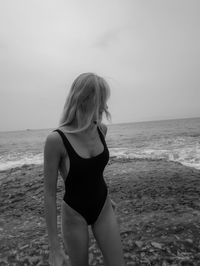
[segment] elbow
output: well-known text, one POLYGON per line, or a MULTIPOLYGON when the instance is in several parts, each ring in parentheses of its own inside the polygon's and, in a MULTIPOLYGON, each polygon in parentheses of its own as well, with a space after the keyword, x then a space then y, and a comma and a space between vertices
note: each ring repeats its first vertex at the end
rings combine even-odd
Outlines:
POLYGON ((57 183, 55 182, 50 182, 50 180, 52 180, 49 176, 48 179, 45 175, 44 182, 44 197, 47 198, 56 198, 57 187, 57 183))
POLYGON ((47 200, 55 200, 56 198, 56 191, 52 190, 45 189, 44 192, 44 198, 47 200))
POLYGON ((44 196, 45 200, 53 200, 51 199, 55 200, 56 198, 56 188, 53 188, 53 187, 46 184, 44 186, 44 196))

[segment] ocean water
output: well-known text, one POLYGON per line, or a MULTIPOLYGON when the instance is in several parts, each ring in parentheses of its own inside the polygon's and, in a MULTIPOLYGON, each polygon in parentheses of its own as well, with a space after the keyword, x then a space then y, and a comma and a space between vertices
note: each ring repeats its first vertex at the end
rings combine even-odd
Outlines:
MULTIPOLYGON (((188 119, 183 119, 143 122, 116 124, 108 125, 108 130, 106 140, 110 153, 110 157, 127 158, 152 158, 156 160, 163 159, 169 161, 176 161, 188 166, 198 169, 200 169, 200 118, 190 118, 188 119)), ((53 129, 42 129, 40 130, 32 130, 5 132, 0 132, 0 171, 21 166, 25 164, 39 164, 43 163, 43 155, 44 143, 47 136, 53 129)))

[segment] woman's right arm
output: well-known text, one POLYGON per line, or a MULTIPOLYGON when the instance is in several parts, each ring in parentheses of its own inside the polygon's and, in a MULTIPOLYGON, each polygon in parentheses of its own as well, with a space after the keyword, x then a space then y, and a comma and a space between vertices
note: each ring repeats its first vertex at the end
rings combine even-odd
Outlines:
POLYGON ((45 215, 47 227, 49 244, 50 252, 54 253, 60 250, 60 245, 58 237, 57 224, 57 218, 56 195, 57 188, 58 170, 59 164, 61 157, 61 151, 59 143, 56 137, 56 133, 52 133, 47 136, 47 137, 44 148, 44 201, 45 215))

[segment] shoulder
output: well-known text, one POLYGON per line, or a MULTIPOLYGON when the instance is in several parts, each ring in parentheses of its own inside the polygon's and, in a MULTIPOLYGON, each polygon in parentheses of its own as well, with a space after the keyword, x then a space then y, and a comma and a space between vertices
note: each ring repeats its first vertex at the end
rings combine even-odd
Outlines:
POLYGON ((45 149, 46 153, 50 153, 51 151, 55 153, 53 154, 59 154, 63 153, 63 149, 62 140, 59 135, 58 132, 53 131, 49 133, 46 138, 45 143, 45 149))
POLYGON ((103 132, 104 136, 106 136, 107 132, 107 126, 105 124, 101 123, 100 126, 101 131, 103 132))
POLYGON ((59 132, 53 131, 51 132, 47 135, 45 143, 46 143, 51 146, 52 145, 54 146, 60 142, 59 140, 60 140, 58 133, 59 132))

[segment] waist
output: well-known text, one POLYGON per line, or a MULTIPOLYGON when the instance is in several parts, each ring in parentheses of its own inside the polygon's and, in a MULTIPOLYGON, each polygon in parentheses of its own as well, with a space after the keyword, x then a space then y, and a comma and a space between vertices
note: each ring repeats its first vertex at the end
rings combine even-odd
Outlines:
POLYGON ((106 182, 103 180, 104 181, 99 184, 93 185, 84 184, 86 185, 73 185, 68 184, 65 188, 65 192, 64 197, 63 199, 67 202, 78 202, 81 204, 82 200, 83 201, 88 204, 92 204, 92 202, 97 200, 100 198, 105 196, 108 192, 108 188, 106 182))

